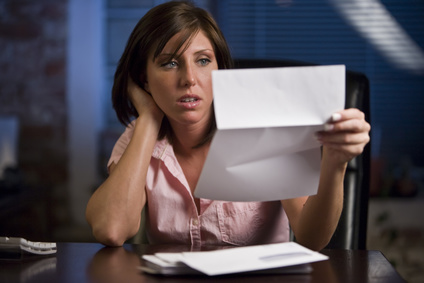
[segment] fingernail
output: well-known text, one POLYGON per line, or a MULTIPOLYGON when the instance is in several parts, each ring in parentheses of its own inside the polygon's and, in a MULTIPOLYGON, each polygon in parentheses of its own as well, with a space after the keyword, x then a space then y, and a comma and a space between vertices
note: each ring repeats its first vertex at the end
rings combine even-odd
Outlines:
POLYGON ((332 121, 335 122, 341 120, 341 114, 339 113, 335 113, 333 114, 332 115, 332 121))
POLYGON ((334 125, 332 124, 326 123, 328 124, 324 124, 324 131, 330 131, 334 129, 334 125))

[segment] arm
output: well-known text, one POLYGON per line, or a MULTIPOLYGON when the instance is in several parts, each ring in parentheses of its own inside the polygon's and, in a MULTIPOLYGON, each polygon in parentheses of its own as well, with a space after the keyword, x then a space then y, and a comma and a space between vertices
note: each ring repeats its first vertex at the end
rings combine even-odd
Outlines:
POLYGON ((147 171, 150 161, 153 149, 163 116, 163 114, 153 101, 152 97, 138 87, 131 81, 129 84, 129 90, 132 102, 140 114, 136 121, 133 136, 119 162, 110 166, 110 175, 105 181, 94 193, 87 204, 86 213, 86 218, 92 229, 94 237, 100 242, 106 245, 113 246, 120 246, 128 239, 136 234, 139 229, 141 213, 146 201, 145 186, 147 171))
POLYGON ((370 125, 365 121, 363 113, 356 109, 348 109, 338 113, 327 126, 325 131, 317 133, 317 137, 323 146, 323 153, 321 163, 321 171, 317 194, 312 196, 287 200, 283 200, 282 203, 289 219, 290 224, 298 242, 303 245, 315 250, 319 250, 325 247, 330 240, 337 226, 343 207, 343 181, 348 161, 362 153, 364 147, 369 141, 369 137, 370 125))

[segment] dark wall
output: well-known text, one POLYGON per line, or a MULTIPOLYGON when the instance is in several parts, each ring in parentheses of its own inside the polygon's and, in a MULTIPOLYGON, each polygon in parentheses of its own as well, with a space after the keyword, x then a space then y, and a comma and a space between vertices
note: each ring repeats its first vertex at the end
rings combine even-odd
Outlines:
MULTIPOLYGON (((63 188, 67 181, 67 125, 66 80, 67 10, 67 0, 39 0, 35 1, 1 0, 0 5, 0 116, 14 116, 19 122, 18 167, 20 178, 14 189, 1 187, 1 216, 8 217, 16 213, 24 203, 30 205, 40 202, 41 207, 27 209, 20 225, 24 227, 32 222, 35 226, 40 218, 45 218, 45 207, 60 208, 49 215, 51 221, 60 221, 61 213, 66 196, 63 188), (14 195, 23 192, 27 193, 28 198, 20 198, 6 206, 7 195, 14 195), (12 210, 9 206, 14 206, 12 210)), ((39 222, 38 230, 49 229, 39 222)), ((9 223, 14 221, 9 218, 9 223)))

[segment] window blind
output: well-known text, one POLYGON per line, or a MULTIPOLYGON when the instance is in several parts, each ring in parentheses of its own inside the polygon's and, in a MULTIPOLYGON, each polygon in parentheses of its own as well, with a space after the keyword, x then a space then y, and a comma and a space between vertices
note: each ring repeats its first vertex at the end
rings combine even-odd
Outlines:
POLYGON ((424 99, 424 65, 418 62, 418 71, 397 64, 393 56, 414 61, 418 60, 418 56, 407 48, 401 49, 398 53, 386 54, 381 50, 392 50, 397 46, 402 46, 406 39, 389 28, 395 23, 400 27, 406 37, 412 40, 421 53, 424 49, 424 2, 415 0, 401 1, 388 0, 384 1, 363 0, 349 1, 299 0, 226 0, 217 2, 216 17, 229 43, 233 57, 239 58, 287 59, 304 61, 319 64, 345 64, 348 69, 364 73, 369 78, 371 87, 372 147, 373 156, 396 161, 408 156, 418 165, 424 166, 424 151, 421 144, 424 137, 423 117, 424 99), (385 36, 390 38, 383 48, 370 39, 368 35, 359 29, 357 25, 378 27, 377 37, 385 36), (346 12, 363 20, 356 24, 347 17, 346 12), (338 4, 351 4, 344 12, 338 4))

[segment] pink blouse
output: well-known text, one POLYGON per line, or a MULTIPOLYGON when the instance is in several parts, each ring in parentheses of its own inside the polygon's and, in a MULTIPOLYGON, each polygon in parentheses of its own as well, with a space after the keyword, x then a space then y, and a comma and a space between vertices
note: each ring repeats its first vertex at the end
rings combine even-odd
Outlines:
MULTIPOLYGON (((200 199, 200 214, 199 214, 187 181, 174 153, 172 146, 164 139, 156 143, 152 156, 146 179, 147 208, 146 213, 146 231, 149 242, 153 244, 166 243, 200 245, 250 245, 283 242, 289 241, 289 227, 288 220, 280 201, 264 202, 237 202, 217 201, 205 199, 200 199)), ((114 146, 108 167, 113 161, 116 165, 125 150, 133 134, 135 124, 131 123, 114 146)))

